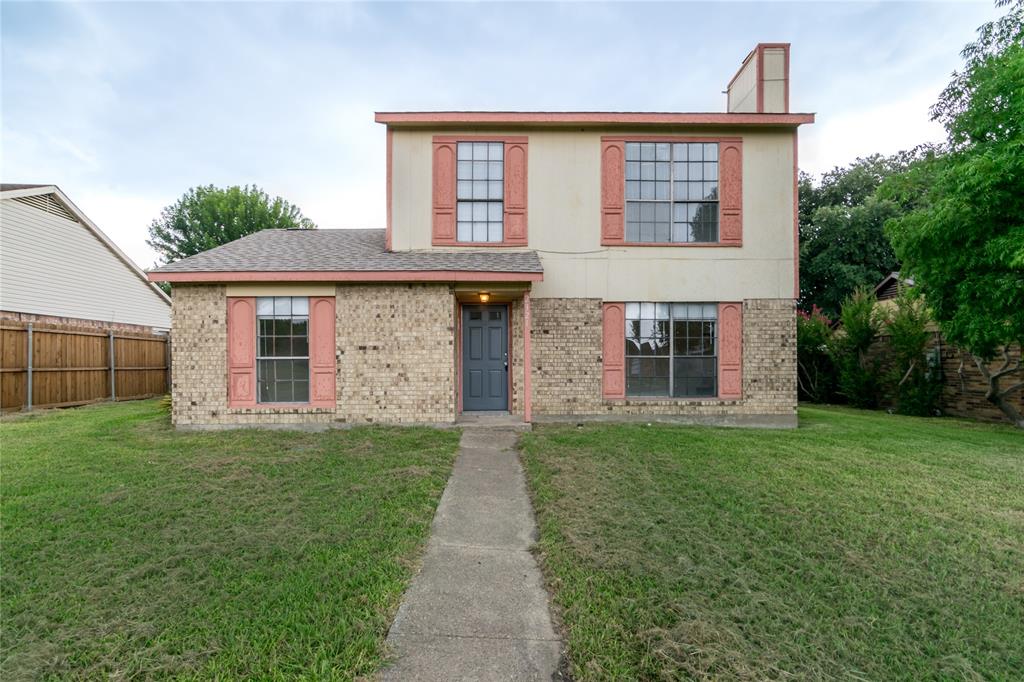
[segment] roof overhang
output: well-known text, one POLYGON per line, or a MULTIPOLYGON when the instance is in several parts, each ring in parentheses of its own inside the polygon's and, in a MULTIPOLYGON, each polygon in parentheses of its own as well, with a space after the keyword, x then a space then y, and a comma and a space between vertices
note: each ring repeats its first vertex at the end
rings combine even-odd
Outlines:
POLYGON ((389 126, 410 127, 428 127, 478 125, 515 127, 526 126, 536 127, 597 126, 643 126, 650 125, 699 126, 794 127, 815 122, 815 113, 681 113, 659 112, 488 112, 449 111, 445 112, 376 112, 375 121, 389 126))
POLYGON ((174 283, 229 282, 534 282, 543 280, 543 272, 529 272, 460 271, 456 270, 436 271, 297 271, 244 271, 222 272, 151 272, 148 276, 152 282, 164 281, 174 283))

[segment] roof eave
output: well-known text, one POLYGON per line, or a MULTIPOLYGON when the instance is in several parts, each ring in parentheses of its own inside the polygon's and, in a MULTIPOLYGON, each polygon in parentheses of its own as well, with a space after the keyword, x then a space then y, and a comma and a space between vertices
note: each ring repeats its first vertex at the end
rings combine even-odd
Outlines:
POLYGON ((5 199, 11 199, 55 193, 60 191, 56 185, 41 185, 37 186, 16 189, 12 189, 0 191, 0 198, 5 199))
POLYGON ((295 270, 291 271, 219 271, 167 272, 153 271, 147 274, 151 282, 187 283, 232 282, 537 282, 543 280, 543 272, 443 270, 365 271, 312 271, 295 270))
POLYGON ((549 112, 439 111, 435 112, 375 112, 375 121, 389 126, 402 127, 433 127, 478 125, 519 127, 598 126, 619 127, 628 126, 640 126, 789 127, 815 123, 815 113, 724 113, 718 112, 696 113, 648 112, 549 112))

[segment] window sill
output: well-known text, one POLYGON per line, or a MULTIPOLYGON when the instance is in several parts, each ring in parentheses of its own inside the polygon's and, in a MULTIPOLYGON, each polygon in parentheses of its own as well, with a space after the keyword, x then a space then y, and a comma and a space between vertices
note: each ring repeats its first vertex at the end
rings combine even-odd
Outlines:
POLYGON ((524 241, 480 242, 432 241, 432 246, 441 247, 460 247, 483 248, 503 248, 527 247, 528 243, 524 241))
POLYGON ((259 414, 263 413, 270 414, 307 413, 333 413, 336 407, 314 406, 309 403, 260 403, 253 406, 242 407, 238 406, 229 406, 228 412, 234 414, 259 414))
POLYGON ((704 398, 696 397, 690 397, 684 398, 672 397, 646 396, 648 397, 636 396, 637 397, 615 398, 606 398, 603 400, 607 403, 642 406, 648 404, 673 404, 682 406, 689 405, 706 405, 710 404, 733 405, 741 403, 743 398, 731 398, 709 397, 704 398))

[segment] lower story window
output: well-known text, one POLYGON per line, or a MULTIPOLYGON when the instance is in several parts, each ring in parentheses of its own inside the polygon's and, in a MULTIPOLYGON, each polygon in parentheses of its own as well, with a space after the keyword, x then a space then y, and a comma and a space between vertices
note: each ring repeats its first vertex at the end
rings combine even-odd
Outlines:
POLYGON ((713 397, 717 395, 717 305, 712 303, 670 303, 632 302, 625 305, 626 336, 625 340, 626 382, 626 396, 641 397, 713 397))
POLYGON ((257 367, 258 403, 309 403, 309 300, 305 297, 257 297, 257 367))

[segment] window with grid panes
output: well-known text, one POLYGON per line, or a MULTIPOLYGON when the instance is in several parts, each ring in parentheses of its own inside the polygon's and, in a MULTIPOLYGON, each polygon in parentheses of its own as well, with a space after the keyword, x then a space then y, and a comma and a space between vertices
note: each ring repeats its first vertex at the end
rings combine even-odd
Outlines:
POLYGON ((309 299, 305 297, 257 297, 257 369, 258 403, 309 403, 309 299))
POLYGON ((461 242, 503 242, 504 186, 504 144, 500 142, 458 142, 457 147, 457 240, 461 242))
POLYGON ((625 341, 626 383, 626 395, 634 397, 713 397, 717 395, 717 305, 708 303, 668 303, 632 302, 625 305, 626 336, 625 341))
POLYGON ((718 144, 697 142, 676 143, 662 142, 627 142, 625 146, 626 162, 626 206, 625 237, 626 242, 679 243, 717 242, 719 229, 718 144))

